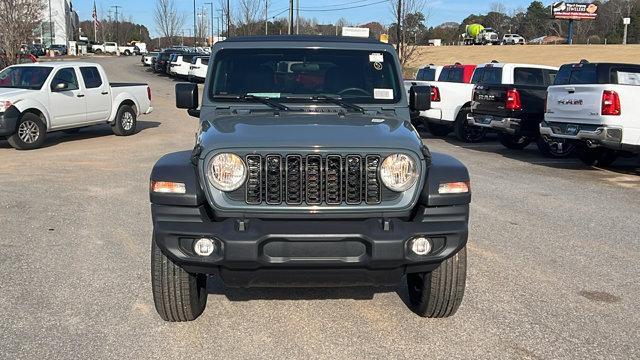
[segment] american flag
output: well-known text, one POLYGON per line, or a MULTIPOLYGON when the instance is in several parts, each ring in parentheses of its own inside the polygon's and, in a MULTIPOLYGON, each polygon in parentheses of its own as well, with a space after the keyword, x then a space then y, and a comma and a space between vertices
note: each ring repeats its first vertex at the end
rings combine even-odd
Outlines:
POLYGON ((98 27, 102 25, 98 19, 98 18, 95 1, 94 2, 93 10, 92 17, 93 17, 95 26, 98 27))

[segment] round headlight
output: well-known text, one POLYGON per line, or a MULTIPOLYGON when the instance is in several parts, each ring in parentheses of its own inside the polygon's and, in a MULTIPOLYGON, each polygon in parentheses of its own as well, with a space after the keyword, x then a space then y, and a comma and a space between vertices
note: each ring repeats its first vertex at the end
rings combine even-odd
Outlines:
POLYGON ((405 191, 412 187, 415 184, 418 177, 418 173, 415 161, 407 155, 403 154, 393 154, 386 157, 382 164, 380 172, 380 176, 383 183, 386 187, 393 191, 400 192, 405 191))
POLYGON ((246 179, 247 173, 246 167, 242 159, 237 155, 229 153, 223 153, 214 156, 209 162, 207 170, 207 176, 210 183, 216 188, 222 191, 229 192, 240 188, 246 179))

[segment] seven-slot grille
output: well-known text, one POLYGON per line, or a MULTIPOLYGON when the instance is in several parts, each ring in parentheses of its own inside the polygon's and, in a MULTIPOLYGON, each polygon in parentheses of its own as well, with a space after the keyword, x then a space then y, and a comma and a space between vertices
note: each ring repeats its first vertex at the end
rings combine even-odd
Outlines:
POLYGON ((315 154, 305 156, 294 154, 284 156, 278 155, 254 155, 246 155, 247 173, 247 178, 245 186, 245 200, 247 204, 256 205, 262 204, 273 205, 339 205, 380 204, 382 197, 382 187, 378 175, 381 159, 380 155, 349 155, 345 156, 335 155, 322 156, 315 154))

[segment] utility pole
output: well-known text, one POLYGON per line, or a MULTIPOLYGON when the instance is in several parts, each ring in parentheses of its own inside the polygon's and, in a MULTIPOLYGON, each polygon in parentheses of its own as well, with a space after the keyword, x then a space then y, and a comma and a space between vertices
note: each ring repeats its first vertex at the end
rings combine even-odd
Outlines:
POLYGON ((289 13, 289 35, 292 35, 294 30, 294 15, 293 0, 290 0, 289 13))
POLYGON ((402 58, 402 33, 401 29, 402 15, 402 0, 396 0, 398 1, 397 8, 397 26, 396 30, 397 44, 397 50, 400 57, 402 58))
POLYGON ((211 41, 210 46, 213 46, 214 40, 214 7, 213 2, 208 2, 210 3, 205 3, 205 5, 210 5, 211 21, 211 32, 210 30, 211 36, 211 41))
POLYGON ((230 32, 231 30, 230 25, 231 27, 230 12, 230 0, 227 0, 227 37, 231 37, 231 33, 230 32))
POLYGON ((50 42, 49 46, 53 45, 54 40, 53 27, 52 15, 51 0, 49 0, 49 28, 50 34, 49 33, 50 40, 50 42))
POLYGON ((196 0, 193 0, 193 17, 194 23, 193 21, 194 27, 194 46, 198 45, 197 44, 197 28, 196 9, 196 0))
POLYGON ((265 0, 265 35, 268 35, 268 0, 265 0))
POLYGON ((299 33, 299 26, 300 18, 299 13, 300 9, 299 4, 299 0, 296 0, 296 35, 300 34, 299 33))
POLYGON ((115 13, 116 31, 116 41, 117 45, 120 45, 119 36, 119 21, 118 23, 119 8, 121 8, 121 6, 117 5, 113 5, 115 6, 111 6, 111 8, 115 8, 115 13))

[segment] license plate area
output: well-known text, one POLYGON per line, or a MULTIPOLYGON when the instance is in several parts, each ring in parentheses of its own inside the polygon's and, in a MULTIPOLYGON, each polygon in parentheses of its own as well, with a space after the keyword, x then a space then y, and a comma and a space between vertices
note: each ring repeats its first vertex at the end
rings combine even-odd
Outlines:
POLYGON ((485 115, 478 116, 478 122, 481 124, 489 125, 494 119, 494 117, 492 116, 486 115, 485 115))
POLYGON ((365 243, 356 239, 333 241, 311 240, 300 241, 280 240, 272 240, 263 245, 262 250, 262 255, 269 263, 288 263, 316 261, 321 262, 349 263, 360 262, 366 257, 367 251, 367 247, 365 243))

